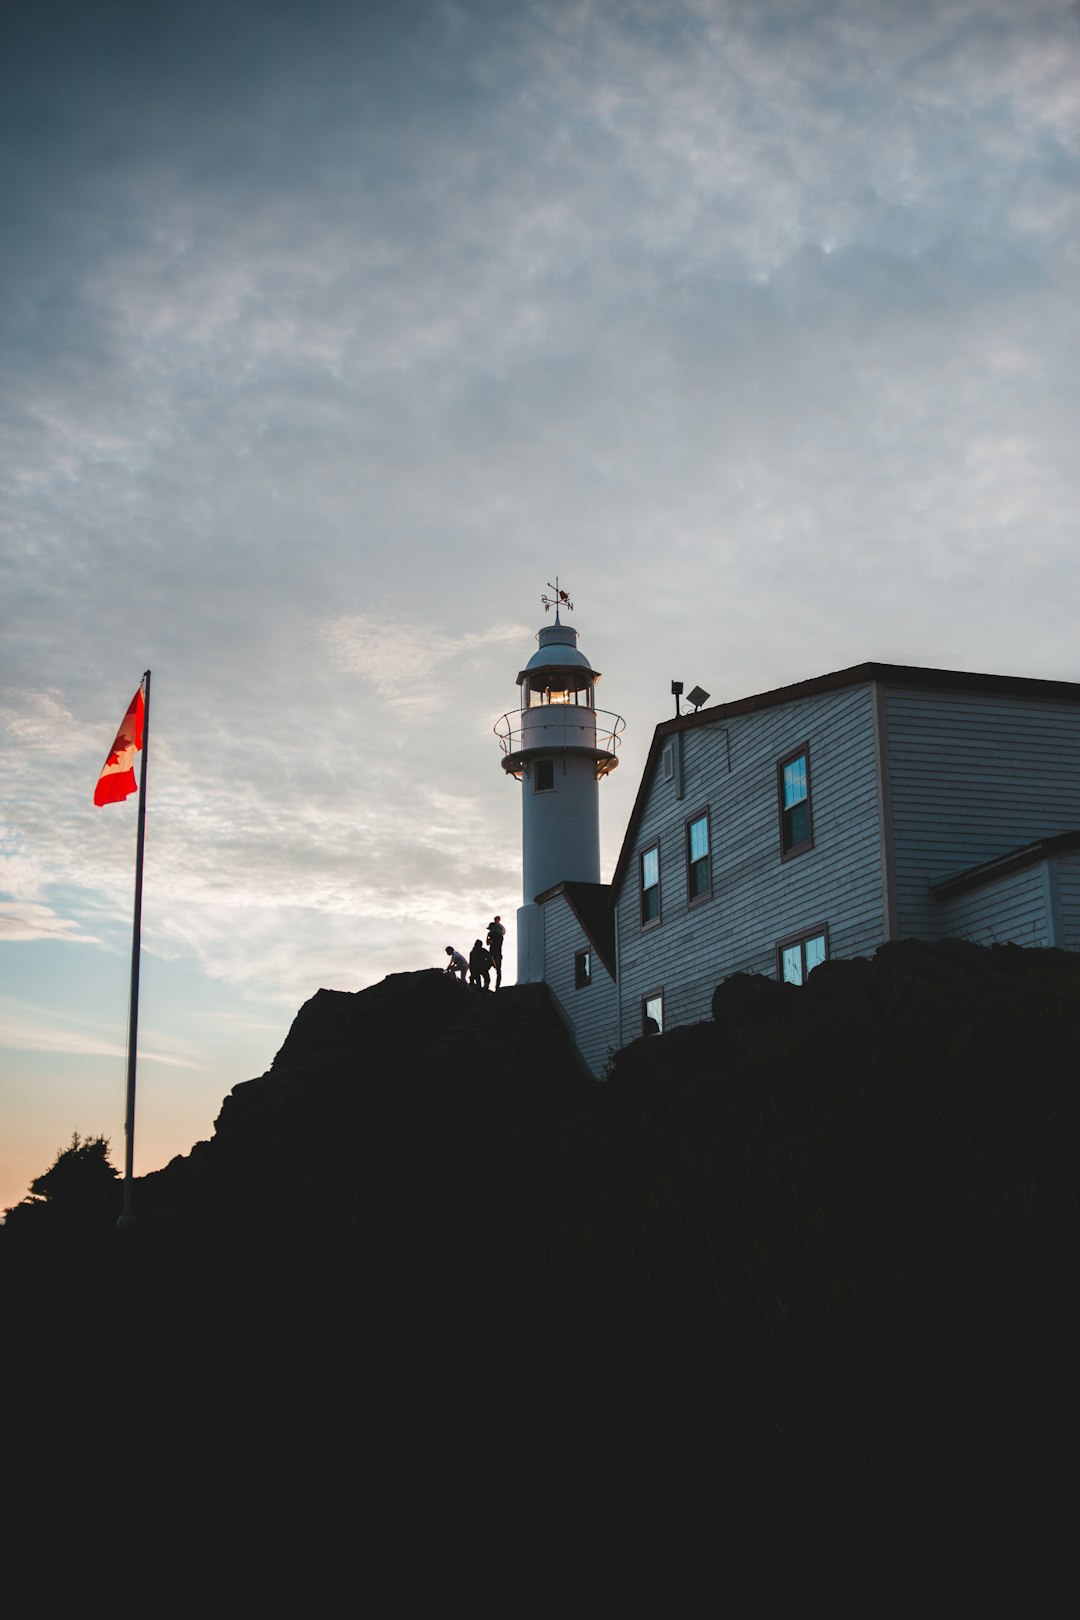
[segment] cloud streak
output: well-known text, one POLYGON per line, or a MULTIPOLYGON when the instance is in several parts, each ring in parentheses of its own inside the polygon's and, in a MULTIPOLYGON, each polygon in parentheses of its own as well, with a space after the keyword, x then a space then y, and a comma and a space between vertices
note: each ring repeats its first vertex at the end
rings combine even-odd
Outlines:
POLYGON ((12 943, 39 940, 60 940, 91 945, 101 943, 92 935, 84 933, 79 922, 59 915, 49 906, 39 903, 7 901, 0 900, 0 942, 12 943))
POLYGON ((512 650, 527 645, 531 632, 519 624, 503 624, 457 636, 441 633, 432 626, 398 617, 387 618, 352 615, 328 621, 319 630, 335 668, 363 676, 391 709, 407 713, 440 709, 460 698, 462 687, 472 673, 484 670, 491 659, 480 656, 502 651, 512 658, 512 650))
MULTIPOLYGON (((11 1051, 52 1054, 58 1057, 102 1057, 126 1060, 127 1048, 102 1035, 92 1028, 71 1018, 43 1023, 34 1012, 23 1007, 11 997, 0 997, 0 1010, 3 1014, 5 1044, 11 1051)), ((140 1061, 175 1068, 199 1070, 203 1065, 187 1058, 143 1046, 139 1051, 140 1061)))

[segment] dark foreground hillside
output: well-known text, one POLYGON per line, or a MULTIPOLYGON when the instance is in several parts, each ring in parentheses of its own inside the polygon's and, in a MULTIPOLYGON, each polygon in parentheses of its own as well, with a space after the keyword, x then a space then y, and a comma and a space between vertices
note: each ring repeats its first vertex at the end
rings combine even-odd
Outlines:
POLYGON ((348 1460, 389 1514, 437 1503, 442 1522, 520 1510, 536 1498, 603 1522, 635 1523, 668 1509, 707 1516, 720 1498, 783 1482, 816 1489, 887 1477, 895 1489, 966 1488, 993 1478, 1050 1479, 1080 1441, 1074 1294, 1080 1250, 1077 1169, 1080 1146, 1080 957, 1063 953, 908 944, 885 947, 872 962, 829 962, 800 990, 738 977, 718 989, 712 1022, 634 1043, 618 1056, 606 1086, 582 1077, 544 991, 532 986, 476 998, 436 972, 397 976, 358 995, 321 991, 300 1012, 270 1072, 227 1097, 212 1140, 138 1185, 142 1232, 132 1241, 31 1210, 0 1233, 7 1297, 34 1334, 19 1342, 17 1382, 39 1400, 61 1386, 71 1399, 133 1407, 162 1444, 231 1471, 238 1490, 279 1476, 323 1479, 348 1460))

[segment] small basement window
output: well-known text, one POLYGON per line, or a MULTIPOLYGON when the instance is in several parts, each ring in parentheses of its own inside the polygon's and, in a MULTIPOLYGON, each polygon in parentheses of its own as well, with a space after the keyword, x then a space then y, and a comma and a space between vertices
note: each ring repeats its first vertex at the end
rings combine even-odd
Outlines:
POLYGON ((642 1031, 644 1035, 655 1034, 663 1033, 663 991, 657 991, 642 998, 642 1031))

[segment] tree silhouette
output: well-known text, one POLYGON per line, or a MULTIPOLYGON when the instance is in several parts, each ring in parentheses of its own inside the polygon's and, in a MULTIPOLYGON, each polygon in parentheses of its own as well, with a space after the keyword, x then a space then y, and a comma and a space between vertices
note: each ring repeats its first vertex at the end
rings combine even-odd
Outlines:
POLYGON ((109 1142, 103 1135, 82 1138, 75 1132, 68 1147, 58 1151, 53 1164, 31 1181, 28 1195, 21 1203, 6 1211, 7 1226, 43 1225, 90 1229, 106 1225, 115 1218, 118 1210, 118 1173, 108 1160, 109 1142))

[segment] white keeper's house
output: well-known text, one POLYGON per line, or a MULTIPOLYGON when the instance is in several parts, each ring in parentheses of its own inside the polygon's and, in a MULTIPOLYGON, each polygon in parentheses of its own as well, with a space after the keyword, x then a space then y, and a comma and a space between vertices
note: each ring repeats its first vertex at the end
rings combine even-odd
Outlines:
POLYGON ((538 648, 519 675, 520 705, 498 724, 505 770, 522 784, 524 902, 518 914, 518 982, 547 982, 573 1030, 579 1052, 593 1073, 602 1077, 609 1054, 643 1033, 708 1018, 715 985, 736 971, 768 974, 798 984, 825 957, 868 956, 886 941, 912 937, 1080 949, 1080 683, 867 663, 681 715, 657 726, 611 884, 600 882, 598 799, 603 778, 616 765, 622 718, 595 709, 596 672, 577 645, 577 632, 560 620, 560 595, 553 623, 539 630, 538 648))

